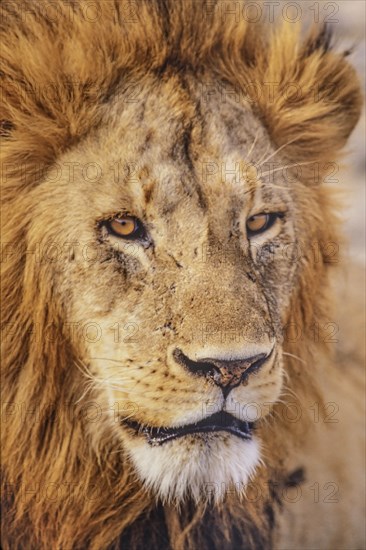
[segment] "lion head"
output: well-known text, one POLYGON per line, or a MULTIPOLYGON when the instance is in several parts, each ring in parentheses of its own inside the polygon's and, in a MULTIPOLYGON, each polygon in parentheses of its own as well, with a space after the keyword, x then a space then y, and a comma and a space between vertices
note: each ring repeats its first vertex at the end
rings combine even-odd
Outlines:
MULTIPOLYGON (((258 25, 225 16, 207 2, 140 2, 136 20, 126 24, 121 2, 96 2, 97 18, 85 17, 83 2, 48 7, 55 18, 30 2, 24 15, 19 7, 5 8, 6 20, 4 58, 4 234, 4 391, 8 404, 4 433, 6 494, 18 513, 11 536, 20 540, 32 528, 32 540, 44 545, 52 541, 68 549, 86 541, 91 548, 104 548, 157 500, 168 507, 190 501, 201 504, 223 496, 209 490, 213 483, 242 493, 249 481, 273 463, 267 452, 284 429, 272 413, 298 383, 300 368, 290 357, 306 354, 311 324, 324 314, 329 243, 336 237, 330 194, 320 183, 328 165, 344 144, 357 119, 360 105, 358 83, 343 56, 331 51, 327 32, 316 30, 301 44, 298 29, 283 25, 264 41, 258 25), (29 482, 79 483, 72 502, 61 496, 54 500, 27 490, 29 482), (92 511, 84 488, 99 487, 92 511), (25 424, 23 409, 35 409, 35 420, 25 424)), ((309 373, 301 373, 302 388, 306 383, 309 373)))

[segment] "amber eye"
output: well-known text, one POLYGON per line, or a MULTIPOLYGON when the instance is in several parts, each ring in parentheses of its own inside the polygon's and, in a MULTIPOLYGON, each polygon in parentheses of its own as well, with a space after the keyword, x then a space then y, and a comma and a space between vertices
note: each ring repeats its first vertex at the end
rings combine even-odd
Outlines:
POLYGON ((112 235, 123 238, 128 239, 137 239, 143 237, 144 232, 142 223, 135 217, 126 215, 121 217, 115 218, 111 220, 108 220, 105 224, 108 230, 112 235))
POLYGON ((262 213, 257 215, 252 216, 247 220, 246 225, 247 232, 249 237, 262 233, 269 229, 276 221, 280 217, 280 213, 262 213))

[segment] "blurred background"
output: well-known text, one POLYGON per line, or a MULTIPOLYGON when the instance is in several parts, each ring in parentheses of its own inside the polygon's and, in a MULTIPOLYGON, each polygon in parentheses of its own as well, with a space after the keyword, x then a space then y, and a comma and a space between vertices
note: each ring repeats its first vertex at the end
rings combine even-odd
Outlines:
MULTIPOLYGON (((349 242, 349 252, 352 258, 365 265, 365 235, 366 199, 365 170, 365 152, 366 118, 364 105, 362 116, 349 142, 348 150, 350 154, 345 159, 346 165, 340 173, 340 184, 344 189, 349 189, 349 194, 345 196, 348 203, 345 213, 345 227, 349 242)), ((365 64, 366 48, 365 37, 366 15, 366 3, 362 0, 344 0, 339 3, 339 24, 336 29, 343 43, 355 43, 354 53, 350 56, 350 60, 356 68, 360 77, 363 90, 365 95, 365 64)))

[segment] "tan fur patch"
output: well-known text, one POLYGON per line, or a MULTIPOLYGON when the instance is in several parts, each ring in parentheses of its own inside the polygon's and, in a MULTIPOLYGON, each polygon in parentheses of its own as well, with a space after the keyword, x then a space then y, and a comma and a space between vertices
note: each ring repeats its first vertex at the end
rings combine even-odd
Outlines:
MULTIPOLYGON (((310 407, 326 398, 327 376, 334 377, 323 336, 329 315, 328 272, 333 256, 328 244, 339 240, 332 194, 320 182, 327 163, 337 158, 359 116, 361 100, 358 80, 343 55, 332 50, 324 30, 315 27, 302 42, 298 26, 287 24, 274 28, 222 16, 222 3, 203 0, 141 0, 132 20, 127 21, 126 2, 97 0, 95 18, 84 1, 60 2, 3 2, 1 94, 2 184, 3 211, 2 314, 3 333, 2 390, 5 404, 2 433, 4 519, 3 548, 146 548, 270 548, 274 540, 285 541, 291 527, 281 509, 288 468, 318 471, 319 461, 298 464, 298 447, 313 441, 310 407), (251 442, 228 433, 183 437, 160 447, 151 447, 142 433, 136 435, 123 421, 130 418, 149 429, 182 426, 199 421, 221 409, 245 421, 257 420, 251 442), (207 360, 244 362, 256 356, 269 356, 260 368, 225 395, 210 376, 195 375, 175 360, 177 348, 196 365, 207 360), (147 237, 128 243, 107 232, 105 221, 128 214, 143 221, 147 237), (266 233, 249 238, 247 219, 262 212, 282 214, 266 233), (280 83, 274 99, 263 93, 268 82, 280 83), (295 82, 300 93, 294 98, 284 92, 295 82), (300 420, 293 423, 289 408, 301 411, 300 420), (314 345, 314 324, 320 329, 314 345)), ((333 467, 358 505, 353 484, 344 472, 346 458, 339 449, 340 464, 333 467)), ((361 544, 359 520, 352 530, 343 529, 345 548, 361 544)), ((293 536, 294 548, 301 541, 300 526, 293 536)), ((304 504, 309 522, 313 509, 304 504)), ((332 438, 320 432, 322 444, 332 438)), ((324 536, 324 549, 333 546, 324 536)))

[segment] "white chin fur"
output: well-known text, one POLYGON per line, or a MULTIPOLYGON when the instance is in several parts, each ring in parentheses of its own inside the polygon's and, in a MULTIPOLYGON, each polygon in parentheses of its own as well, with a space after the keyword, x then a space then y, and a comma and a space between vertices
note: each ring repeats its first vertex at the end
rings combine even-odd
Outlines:
POLYGON ((223 501, 228 493, 237 492, 238 496, 243 493, 248 482, 260 460, 259 444, 254 440, 243 440, 234 435, 217 433, 191 436, 187 436, 166 443, 161 446, 152 446, 140 437, 127 445, 130 456, 140 479, 154 494, 165 502, 181 502, 188 498, 192 498, 197 502, 207 502, 213 500, 217 503, 223 501))

